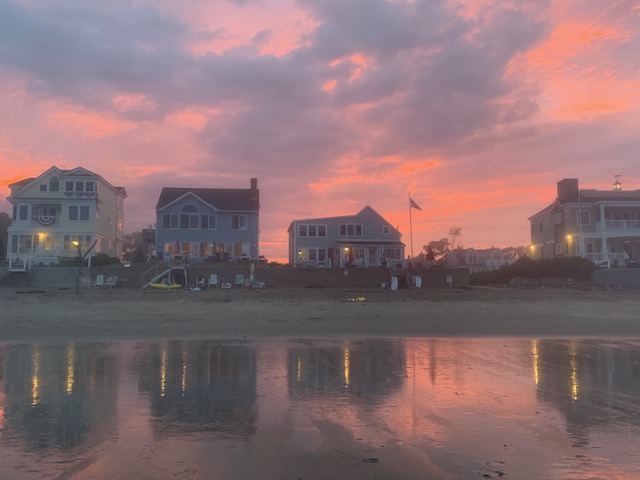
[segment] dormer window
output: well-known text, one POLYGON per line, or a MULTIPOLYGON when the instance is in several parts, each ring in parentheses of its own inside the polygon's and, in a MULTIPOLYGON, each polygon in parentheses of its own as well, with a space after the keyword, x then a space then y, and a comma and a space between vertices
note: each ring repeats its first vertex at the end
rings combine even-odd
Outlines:
POLYGON ((389 234, 391 233, 391 229, 390 226, 383 226, 383 234, 389 234))
POLYGON ((49 184, 49 191, 54 192, 60 191, 59 190, 59 179, 55 177, 53 178, 51 178, 49 184))
POLYGON ((73 192, 74 188, 74 182, 72 181, 66 181, 65 184, 65 191, 68 192, 73 192))

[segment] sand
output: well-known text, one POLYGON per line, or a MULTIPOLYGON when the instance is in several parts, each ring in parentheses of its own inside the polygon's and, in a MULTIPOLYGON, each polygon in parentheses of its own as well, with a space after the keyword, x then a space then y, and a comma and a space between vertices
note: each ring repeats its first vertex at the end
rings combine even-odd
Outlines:
POLYGON ((568 289, 543 289, 527 290, 478 288, 443 290, 414 289, 402 291, 375 289, 352 290, 335 288, 272 288, 262 290, 238 289, 227 291, 212 289, 199 292, 179 291, 147 291, 128 289, 84 289, 77 295, 73 290, 0 288, 0 342, 56 341, 93 341, 135 339, 169 339, 333 336, 384 337, 396 336, 429 337, 455 336, 602 337, 640 336, 640 293, 636 291, 583 291, 568 289), (363 296, 365 301, 348 301, 363 296))

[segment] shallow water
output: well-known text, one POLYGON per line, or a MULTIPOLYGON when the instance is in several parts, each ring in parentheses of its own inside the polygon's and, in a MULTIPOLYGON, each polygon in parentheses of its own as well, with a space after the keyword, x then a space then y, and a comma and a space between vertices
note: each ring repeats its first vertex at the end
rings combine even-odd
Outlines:
POLYGON ((391 478, 488 479, 640 479, 640 340, 396 339, 262 339, 254 341, 183 341, 0 345, 0 478, 5 479, 318 479, 391 478))

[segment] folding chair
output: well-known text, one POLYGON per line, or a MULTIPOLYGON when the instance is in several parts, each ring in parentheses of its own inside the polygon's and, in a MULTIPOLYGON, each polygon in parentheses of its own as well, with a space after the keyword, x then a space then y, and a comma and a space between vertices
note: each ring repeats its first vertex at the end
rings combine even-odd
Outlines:
POLYGON ((98 274, 95 281, 94 286, 97 287, 103 288, 105 286, 104 275, 102 274, 98 274))
POLYGON ((210 274, 208 282, 208 286, 211 287, 215 288, 219 286, 218 274, 210 274))

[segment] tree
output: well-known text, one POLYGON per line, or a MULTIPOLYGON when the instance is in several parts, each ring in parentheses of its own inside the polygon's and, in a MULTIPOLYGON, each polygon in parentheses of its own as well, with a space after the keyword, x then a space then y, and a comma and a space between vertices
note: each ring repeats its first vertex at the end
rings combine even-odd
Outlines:
MULTIPOLYGON (((462 236, 462 227, 458 227, 454 224, 449 230, 448 234, 451 239, 451 250, 455 249, 456 247, 456 243, 458 242, 458 238, 462 236)), ((462 246, 458 244, 458 248, 462 248, 462 246)))
POLYGON ((510 247, 506 247, 502 249, 505 258, 515 260, 528 255, 528 251, 529 249, 525 246, 519 246, 515 247, 511 246, 510 247))
POLYGON ((123 258, 130 261, 146 259, 147 251, 147 244, 144 239, 142 231, 136 231, 124 236, 123 253, 123 258))
POLYGON ((11 219, 9 215, 4 212, 0 212, 0 260, 4 258, 8 253, 6 250, 8 243, 8 228, 11 224, 11 219))
POLYGON ((431 249, 433 253, 436 258, 443 256, 449 249, 449 238, 441 238, 443 239, 431 241, 426 245, 423 246, 423 251, 424 249, 425 254, 431 249))

